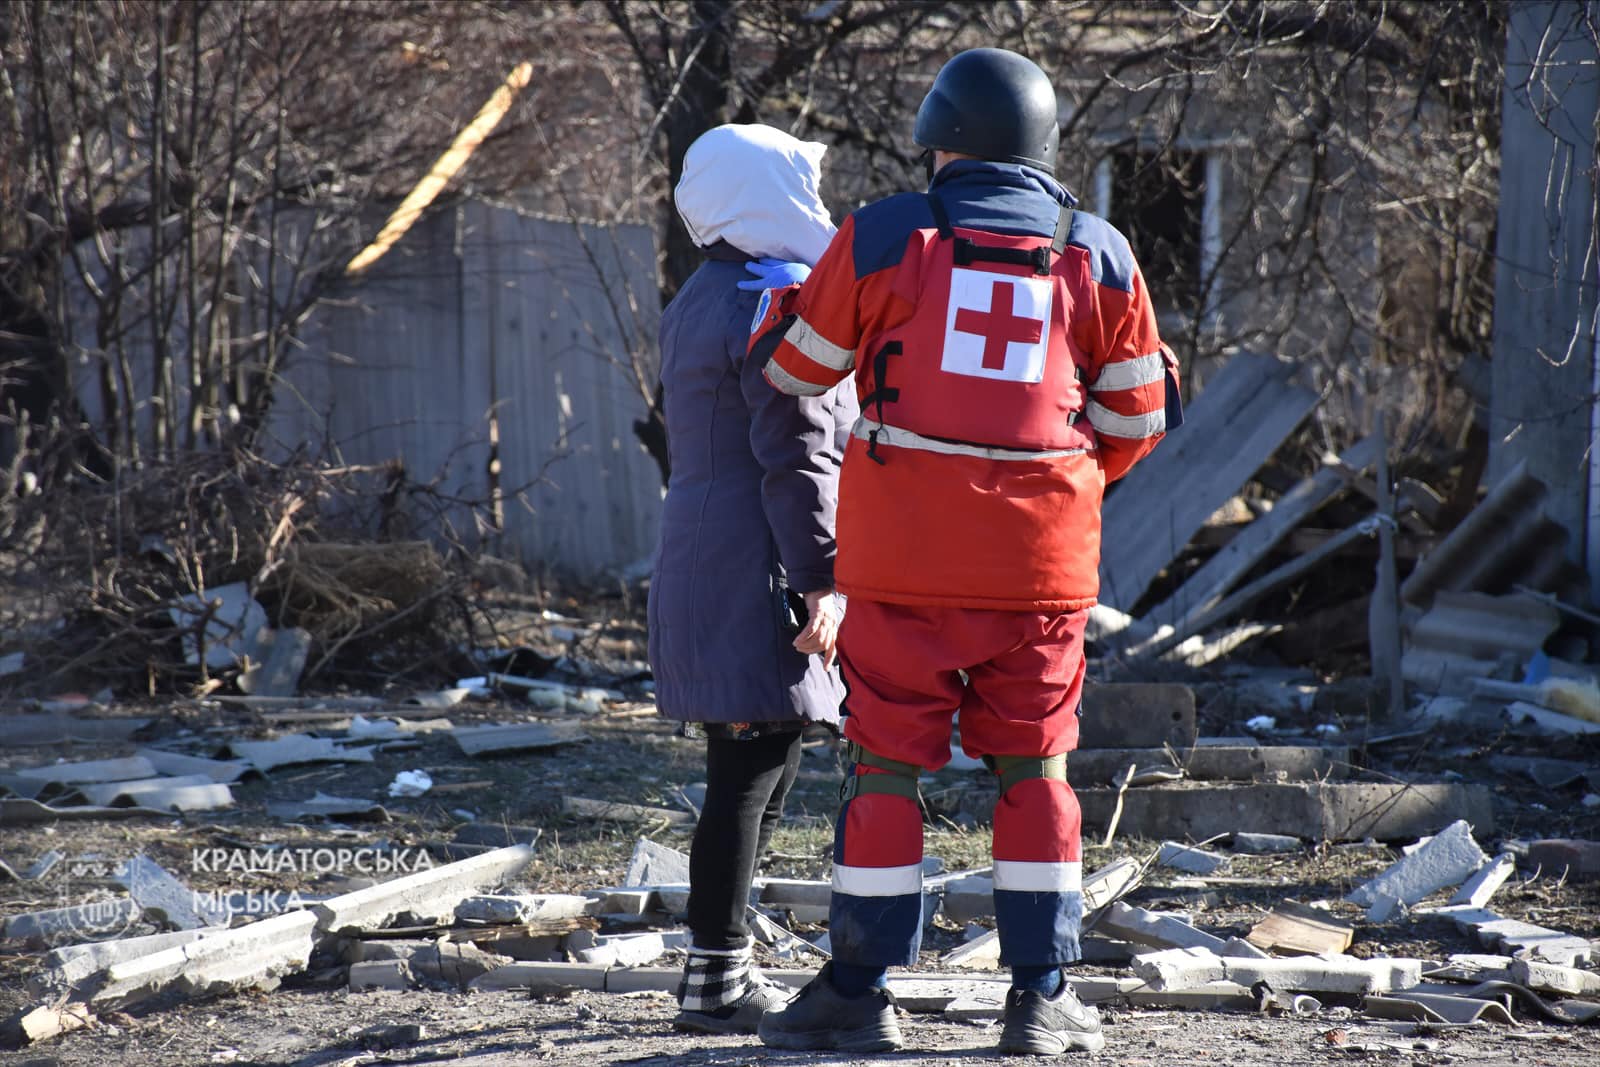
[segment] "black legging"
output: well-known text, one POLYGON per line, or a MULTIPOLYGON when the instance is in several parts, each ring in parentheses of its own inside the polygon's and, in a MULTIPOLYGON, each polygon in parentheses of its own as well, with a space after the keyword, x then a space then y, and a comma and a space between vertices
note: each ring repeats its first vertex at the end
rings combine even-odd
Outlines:
POLYGON ((727 950, 742 947, 749 937, 746 909, 758 858, 765 853, 799 767, 802 733, 793 731, 740 740, 707 739, 707 794, 691 847, 688 922, 696 947, 727 950))

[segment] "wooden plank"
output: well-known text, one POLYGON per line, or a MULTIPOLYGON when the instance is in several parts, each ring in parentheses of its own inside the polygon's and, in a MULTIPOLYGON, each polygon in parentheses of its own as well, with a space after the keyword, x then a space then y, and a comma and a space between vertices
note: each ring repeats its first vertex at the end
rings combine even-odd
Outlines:
POLYGON ((1159 573, 1185 546, 1210 515, 1235 494, 1317 404, 1316 393, 1288 381, 1296 368, 1271 356, 1243 352, 1235 355, 1194 403, 1183 426, 1129 473, 1119 488, 1104 502, 1100 602, 1127 612, 1136 603, 1159 573))
POLYGON ((1353 942, 1354 928, 1334 918, 1330 914, 1293 901, 1283 901, 1245 936, 1248 942, 1268 952, 1289 955, 1337 954, 1345 952, 1353 942))
MULTIPOLYGON (((1159 624, 1176 625, 1213 605, 1301 523, 1349 484, 1337 466, 1327 464, 1279 498, 1270 512, 1250 523, 1199 569, 1167 599, 1148 612, 1145 618, 1159 624)), ((1365 470, 1377 457, 1377 440, 1369 436, 1347 449, 1338 459, 1338 463, 1353 470, 1365 470)))
POLYGON ((1167 745, 1182 749, 1193 747, 1197 734, 1194 692, 1186 685, 1170 683, 1086 683, 1078 744, 1079 749, 1158 748, 1167 745))

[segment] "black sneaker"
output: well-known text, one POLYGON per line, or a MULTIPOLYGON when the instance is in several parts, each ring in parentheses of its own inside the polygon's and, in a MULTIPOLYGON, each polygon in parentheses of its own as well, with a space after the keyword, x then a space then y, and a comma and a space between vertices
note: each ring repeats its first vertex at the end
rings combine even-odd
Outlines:
POLYGON ((785 1005, 767 1011, 761 1018, 757 1032, 762 1042, 769 1047, 796 1050, 834 1050, 848 1052, 885 1052, 900 1049, 903 1039, 895 1016, 896 1000, 886 988, 873 988, 857 997, 846 998, 835 989, 830 980, 831 965, 825 965, 820 973, 785 1005))
POLYGON ((784 990, 768 982, 751 982, 735 1002, 713 1010, 693 1010, 682 1007, 672 1022, 677 1030, 717 1034, 754 1034, 761 1019, 766 1012, 784 1003, 784 990))
POLYGON ((1082 1004, 1063 977, 1060 991, 1051 998, 1034 991, 1011 989, 1007 994, 1001 1036, 996 1049, 1001 1053, 1031 1055, 1055 1055, 1070 1051, 1097 1052, 1104 1048, 1105 1041, 1097 1011, 1082 1004))

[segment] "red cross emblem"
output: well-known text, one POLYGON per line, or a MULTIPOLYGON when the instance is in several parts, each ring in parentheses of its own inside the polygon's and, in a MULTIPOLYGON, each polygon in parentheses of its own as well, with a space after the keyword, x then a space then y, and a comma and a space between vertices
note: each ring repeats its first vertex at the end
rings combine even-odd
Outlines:
POLYGON ((986 369, 999 370, 1005 367, 1008 345, 1013 342, 1036 344, 1040 341, 1044 326, 1042 319, 1014 315, 1014 286, 1010 281, 995 280, 992 285, 989 310, 984 313, 968 307, 958 310, 954 323, 955 330, 985 338, 981 364, 986 369))

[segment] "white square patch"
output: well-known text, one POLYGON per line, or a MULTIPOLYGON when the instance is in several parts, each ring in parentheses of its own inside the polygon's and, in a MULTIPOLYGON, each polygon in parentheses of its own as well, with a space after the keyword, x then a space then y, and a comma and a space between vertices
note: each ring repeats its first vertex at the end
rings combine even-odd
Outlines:
POLYGON ((1049 338, 1053 286, 1051 278, 1013 276, 963 268, 953 268, 941 368, 954 374, 1030 383, 1042 381, 1049 338))

